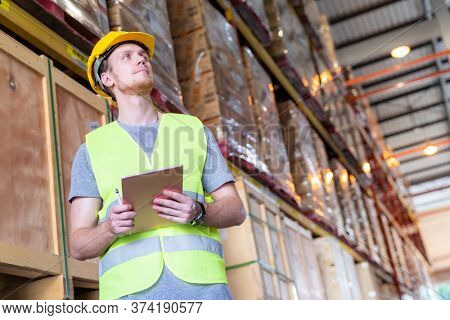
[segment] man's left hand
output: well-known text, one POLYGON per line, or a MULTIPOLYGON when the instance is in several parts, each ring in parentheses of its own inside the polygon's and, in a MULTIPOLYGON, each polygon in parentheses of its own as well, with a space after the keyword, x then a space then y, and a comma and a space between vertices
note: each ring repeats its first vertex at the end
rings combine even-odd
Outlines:
POLYGON ((157 211, 160 217, 167 219, 174 222, 185 224, 190 222, 197 217, 200 211, 199 205, 190 197, 186 196, 181 193, 165 189, 161 194, 165 196, 169 199, 165 199, 157 197, 153 198, 153 209, 157 211))

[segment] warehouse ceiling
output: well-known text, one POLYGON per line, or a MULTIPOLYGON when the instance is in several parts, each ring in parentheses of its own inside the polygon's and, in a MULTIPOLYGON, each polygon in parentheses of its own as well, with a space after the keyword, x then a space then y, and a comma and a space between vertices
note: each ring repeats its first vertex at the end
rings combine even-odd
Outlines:
POLYGON ((411 198, 418 214, 450 206, 450 143, 449 139, 450 125, 450 73, 444 73, 449 67, 448 55, 443 55, 436 59, 426 59, 427 56, 450 48, 450 25, 449 0, 317 0, 319 7, 328 17, 339 61, 344 66, 351 66, 354 77, 371 74, 376 71, 391 68, 398 64, 419 59, 423 61, 401 69, 360 83, 364 93, 373 93, 368 98, 377 117, 386 143, 400 162, 400 166, 397 170, 407 188, 405 196, 411 198), (404 44, 411 48, 411 52, 403 58, 394 58, 390 55, 391 50, 404 44), (438 146, 438 152, 430 156, 424 155, 424 148, 429 144, 438 146))

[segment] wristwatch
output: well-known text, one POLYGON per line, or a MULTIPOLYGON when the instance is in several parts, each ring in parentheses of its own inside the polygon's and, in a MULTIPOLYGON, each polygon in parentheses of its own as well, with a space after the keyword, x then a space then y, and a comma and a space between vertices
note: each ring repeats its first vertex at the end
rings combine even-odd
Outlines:
POLYGON ((200 202, 196 202, 199 204, 200 208, 200 212, 197 216, 197 217, 192 220, 192 221, 188 223, 194 226, 199 225, 200 225, 203 223, 206 217, 206 210, 204 204, 200 202))

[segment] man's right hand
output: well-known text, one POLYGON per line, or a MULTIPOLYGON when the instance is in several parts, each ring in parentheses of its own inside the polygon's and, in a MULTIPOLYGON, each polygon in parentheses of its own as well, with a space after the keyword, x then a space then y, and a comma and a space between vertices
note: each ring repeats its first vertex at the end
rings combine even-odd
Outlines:
POLYGON ((106 221, 108 224, 108 228, 112 234, 117 235, 115 236, 120 236, 127 233, 133 229, 134 225, 134 219, 137 213, 133 209, 132 205, 128 204, 116 204, 110 207, 111 212, 110 215, 106 221))

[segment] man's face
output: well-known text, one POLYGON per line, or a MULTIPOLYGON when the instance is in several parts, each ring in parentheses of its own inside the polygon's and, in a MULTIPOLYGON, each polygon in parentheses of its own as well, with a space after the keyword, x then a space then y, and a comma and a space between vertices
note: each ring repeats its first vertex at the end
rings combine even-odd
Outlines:
POLYGON ((104 84, 112 89, 113 93, 117 96, 121 92, 128 95, 149 95, 153 87, 153 75, 148 53, 138 45, 129 43, 118 47, 112 52, 108 58, 108 62, 109 66, 108 71, 102 74, 101 77, 104 84))

